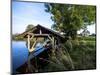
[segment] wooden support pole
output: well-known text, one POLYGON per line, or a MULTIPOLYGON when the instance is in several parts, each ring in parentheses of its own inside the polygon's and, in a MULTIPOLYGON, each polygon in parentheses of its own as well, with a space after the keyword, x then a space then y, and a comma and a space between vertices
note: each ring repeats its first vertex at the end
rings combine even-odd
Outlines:
POLYGON ((51 41, 52 45, 52 53, 54 57, 55 55, 55 48, 54 45, 55 47, 54 42, 54 37, 52 36, 53 37, 48 36, 48 37, 51 41))
POLYGON ((40 30, 40 34, 42 34, 41 28, 40 30))
POLYGON ((33 44, 30 50, 30 51, 34 51, 35 50, 35 46, 37 42, 37 38, 36 40, 33 44))
POLYGON ((28 49, 30 53, 30 37, 31 36, 27 35, 28 37, 27 42, 28 40, 28 49))
POLYGON ((51 37, 48 35, 48 38, 52 41, 53 41, 51 37))
POLYGON ((28 48, 29 52, 35 51, 33 50, 35 49, 34 46, 36 45, 37 39, 36 40, 33 44, 32 47, 30 47, 31 43, 30 43, 33 38, 34 38, 34 34, 33 33, 31 38, 29 34, 27 35, 28 39, 27 37, 28 48))
POLYGON ((54 41, 55 49, 56 47, 56 38, 54 41))
POLYGON ((54 50, 54 37, 52 37, 52 42, 53 48, 54 50))
POLYGON ((54 50, 55 42, 54 43, 55 39, 54 37, 50 37, 48 34, 48 38, 51 40, 52 46, 52 47, 54 50))

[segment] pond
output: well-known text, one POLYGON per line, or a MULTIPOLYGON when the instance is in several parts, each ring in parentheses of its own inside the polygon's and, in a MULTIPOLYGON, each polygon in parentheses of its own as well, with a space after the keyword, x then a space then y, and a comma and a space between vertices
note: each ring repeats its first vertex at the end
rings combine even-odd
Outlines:
POLYGON ((12 72, 15 73, 17 68, 21 66, 21 65, 25 63, 26 60, 27 62, 28 56, 28 49, 27 49, 25 41, 12 41, 12 55, 11 53, 12 57, 12 72))

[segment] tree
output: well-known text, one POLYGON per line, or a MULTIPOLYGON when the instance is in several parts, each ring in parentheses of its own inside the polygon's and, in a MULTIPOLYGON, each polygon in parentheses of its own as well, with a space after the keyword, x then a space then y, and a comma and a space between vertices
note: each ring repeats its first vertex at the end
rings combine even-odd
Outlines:
POLYGON ((27 31, 33 28, 35 26, 31 24, 30 24, 26 27, 25 31, 27 31))
POLYGON ((45 6, 46 7, 45 11, 51 14, 52 14, 51 17, 52 21, 54 21, 54 25, 53 23, 52 28, 61 32, 63 32, 67 35, 65 36, 70 36, 74 39, 75 38, 77 34, 77 30, 78 30, 87 26, 88 25, 92 25, 90 24, 95 23, 95 19, 96 9, 95 11, 96 7, 95 6, 79 5, 62 4, 56 4, 50 3, 46 3, 45 6))

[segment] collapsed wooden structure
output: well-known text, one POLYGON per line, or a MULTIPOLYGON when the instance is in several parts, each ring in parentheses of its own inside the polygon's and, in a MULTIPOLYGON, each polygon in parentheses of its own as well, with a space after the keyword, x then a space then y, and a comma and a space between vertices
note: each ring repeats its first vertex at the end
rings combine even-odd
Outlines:
POLYGON ((26 39, 27 37, 28 48, 29 52, 32 52, 33 51, 36 44, 36 42, 39 38, 43 38, 45 42, 46 39, 49 39, 51 41, 53 49, 54 47, 55 49, 56 45, 57 45, 63 42, 64 42, 64 36, 59 33, 56 32, 50 29, 44 27, 40 25, 38 25, 29 30, 24 32, 25 33, 20 34, 23 35, 26 39), (33 39, 34 37, 35 41, 31 47, 30 46, 31 39, 33 39))
MULTIPOLYGON (((35 49, 36 43, 41 42, 41 40, 38 39, 42 38, 42 41, 45 41, 48 39, 50 40, 52 48, 51 50, 53 51, 51 52, 48 50, 42 52, 38 54, 36 58, 33 57, 31 60, 29 55, 29 59, 27 60, 30 60, 24 63, 26 64, 24 64, 18 68, 17 69, 18 72, 23 73, 31 73, 34 71, 31 72, 29 69, 31 68, 27 67, 30 66, 32 63, 32 66, 34 65, 35 67, 38 67, 36 66, 34 64, 38 64, 37 63, 39 64, 37 65, 41 67, 42 66, 43 67, 47 62, 48 61, 44 59, 48 59, 49 56, 47 54, 51 53, 55 53, 55 50, 60 47, 57 46, 60 46, 58 45, 62 43, 66 40, 64 40, 64 36, 50 29, 44 27, 40 25, 38 25, 29 30, 22 33, 21 35, 25 38, 26 38, 27 43, 27 47, 29 51, 29 53, 33 55, 32 53, 36 52, 34 51, 35 49), (31 43, 32 40, 35 40, 32 44, 31 43), (35 62, 36 61, 37 61, 39 62, 35 62), (30 68, 28 69, 26 68, 30 68), (42 60, 44 61, 41 61, 42 60)), ((36 68, 35 69, 34 72, 36 72, 36 68)), ((48 47, 47 49, 49 49, 48 47)), ((37 68, 39 69, 39 67, 37 68)))

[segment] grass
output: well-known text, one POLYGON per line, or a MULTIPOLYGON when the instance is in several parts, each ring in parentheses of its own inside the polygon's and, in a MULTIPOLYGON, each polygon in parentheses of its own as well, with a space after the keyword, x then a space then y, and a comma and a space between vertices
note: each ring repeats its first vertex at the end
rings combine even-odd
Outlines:
POLYGON ((54 63, 50 63, 46 66, 44 71, 63 71, 67 70, 65 71, 72 70, 82 70, 95 69, 96 67, 96 47, 95 38, 93 37, 94 38, 90 37, 85 37, 84 39, 86 40, 81 39, 80 41, 80 39, 76 40, 72 40, 70 43, 68 42, 65 43, 63 48, 59 47, 59 49, 56 54, 55 56, 51 56, 51 59, 48 61, 52 61, 54 63))
POLYGON ((77 70, 85 69, 83 70, 88 69, 95 69, 96 67, 96 43, 94 39, 96 38, 92 37, 94 38, 90 37, 85 38, 87 37, 84 38, 87 40, 81 40, 79 41, 79 45, 75 45, 75 47, 73 44, 73 49, 70 53, 72 59, 74 63, 75 69, 75 70, 79 69, 77 70))
POLYGON ((52 50, 48 50, 51 52, 47 52, 49 57, 48 59, 43 59, 47 62, 49 63, 44 66, 39 68, 38 71, 39 72, 51 72, 64 71, 79 70, 85 70, 92 69, 96 69, 96 44, 95 37, 79 37, 78 39, 74 40, 67 40, 66 43, 62 44, 61 44, 58 46, 56 51, 52 50))
POLYGON ((91 36, 87 37, 78 37, 79 42, 80 41, 82 40, 89 41, 95 41, 97 39, 95 37, 91 36))

